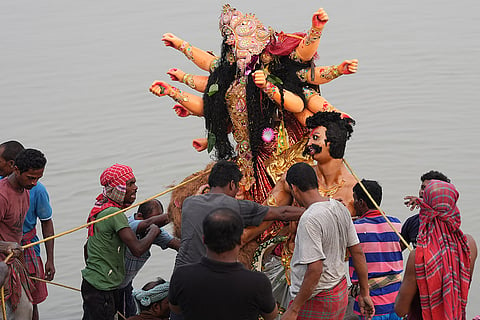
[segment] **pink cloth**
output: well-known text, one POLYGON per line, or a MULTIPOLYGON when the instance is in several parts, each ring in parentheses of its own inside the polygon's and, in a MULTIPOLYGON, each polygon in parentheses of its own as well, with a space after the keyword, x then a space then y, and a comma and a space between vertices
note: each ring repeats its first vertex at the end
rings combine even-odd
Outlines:
POLYGON ((0 179, 0 240, 20 243, 22 239, 23 233, 22 227, 25 219, 25 216, 29 208, 30 202, 29 192, 27 189, 20 192, 14 189, 8 180, 8 178, 0 179))

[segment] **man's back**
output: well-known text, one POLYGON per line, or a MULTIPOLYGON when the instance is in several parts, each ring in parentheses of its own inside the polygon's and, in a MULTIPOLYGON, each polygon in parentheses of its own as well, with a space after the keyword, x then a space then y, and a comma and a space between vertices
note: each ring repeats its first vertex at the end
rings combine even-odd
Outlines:
MULTIPOLYGON (((368 270, 368 275, 370 286, 370 292, 375 308, 375 315, 385 315, 394 312, 394 305, 395 299, 401 284, 401 274, 403 270, 403 258, 398 236, 392 229, 378 210, 369 210, 360 218, 354 222, 361 246, 365 254, 368 270)), ((357 284, 358 278, 353 266, 352 258, 350 256, 350 273, 352 282, 357 284)), ((400 220, 395 217, 388 216, 389 220, 398 231, 401 226, 400 220)), ((359 313, 358 301, 355 301, 354 310, 359 313)))
POLYGON ((272 295, 272 290, 270 282, 264 274, 247 270, 239 263, 225 263, 216 261, 203 257, 199 263, 191 264, 178 267, 173 273, 169 294, 169 299, 172 304, 179 305, 183 312, 185 319, 234 320, 258 319, 258 315, 262 313, 271 313, 275 307, 275 301, 272 295))
POLYGON ((202 223, 204 218, 215 209, 220 208, 229 208, 241 215, 245 226, 259 225, 268 211, 268 207, 262 206, 254 202, 245 200, 238 200, 222 193, 209 193, 201 195, 193 196, 186 199, 182 206, 181 246, 176 257, 175 269, 179 266, 200 261, 201 257, 205 255, 206 251, 203 241, 203 232, 202 223))
POLYGON ((345 275, 344 261, 346 252, 346 248, 354 245, 358 243, 358 238, 352 223, 350 213, 346 207, 336 200, 330 199, 329 201, 317 202, 311 205, 300 218, 295 241, 296 245, 292 259, 291 265, 292 285, 291 292, 296 295, 300 288, 308 264, 314 261, 323 260, 323 271, 319 283, 313 293, 316 294, 322 290, 327 290, 333 288, 345 275))

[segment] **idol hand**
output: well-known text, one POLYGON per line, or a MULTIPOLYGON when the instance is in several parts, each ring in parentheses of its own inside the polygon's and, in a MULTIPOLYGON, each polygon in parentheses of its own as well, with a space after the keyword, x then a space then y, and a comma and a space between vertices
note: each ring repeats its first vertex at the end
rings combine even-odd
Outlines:
POLYGON ((168 83, 161 81, 156 80, 151 86, 150 85, 149 91, 155 95, 159 96, 160 97, 166 95, 170 92, 171 88, 171 87, 168 83))
POLYGON ((252 75, 253 80, 257 87, 262 88, 264 88, 265 87, 267 82, 265 74, 262 70, 256 70, 252 75))
POLYGON ((323 8, 319 8, 313 15, 312 20, 312 28, 322 31, 324 27, 328 20, 329 19, 327 14, 323 8))
POLYGON ((171 33, 165 33, 162 37, 162 41, 164 42, 165 46, 170 47, 174 47, 172 48, 178 49, 181 45, 183 41, 183 40, 171 33))
POLYGON ((171 68, 173 69, 168 70, 167 74, 169 75, 172 81, 182 81, 183 77, 185 76, 185 72, 182 71, 182 70, 175 68, 171 68))
POLYGON ((186 117, 190 115, 191 115, 190 110, 189 112, 186 108, 179 104, 176 104, 173 108, 176 113, 179 117, 186 117))
POLYGON ((357 72, 358 68, 358 61, 357 59, 353 59, 351 60, 346 60, 341 63, 338 67, 339 72, 343 74, 352 74, 357 72))

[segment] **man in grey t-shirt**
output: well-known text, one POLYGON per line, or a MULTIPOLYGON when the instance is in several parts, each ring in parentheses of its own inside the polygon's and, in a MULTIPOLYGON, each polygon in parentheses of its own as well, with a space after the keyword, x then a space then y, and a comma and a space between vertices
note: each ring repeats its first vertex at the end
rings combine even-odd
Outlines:
POLYGON ((208 183, 210 187, 210 193, 188 197, 184 202, 182 206, 181 241, 181 245, 178 253, 176 257, 175 269, 179 266, 191 263, 197 263, 206 253, 206 249, 203 243, 203 232, 202 223, 204 218, 210 213, 216 209, 221 208, 228 208, 240 214, 243 220, 244 227, 251 226, 258 226, 262 221, 273 220, 298 220, 305 209, 291 206, 275 207, 264 206, 249 200, 238 200, 234 198, 239 189, 238 184, 242 176, 242 174, 236 164, 232 162, 224 160, 220 160, 213 167, 208 179, 208 183))
POLYGON ((297 163, 288 170, 286 180, 293 196, 300 205, 307 208, 298 223, 294 252, 291 261, 291 282, 290 293, 293 299, 289 307, 282 317, 282 320, 295 319, 310 319, 313 313, 318 315, 322 319, 343 319, 348 302, 344 263, 347 247, 352 257, 359 279, 360 288, 359 303, 362 314, 369 320, 374 313, 374 306, 369 295, 366 261, 348 210, 345 206, 336 200, 321 196, 318 190, 318 181, 314 169, 306 163, 297 163))

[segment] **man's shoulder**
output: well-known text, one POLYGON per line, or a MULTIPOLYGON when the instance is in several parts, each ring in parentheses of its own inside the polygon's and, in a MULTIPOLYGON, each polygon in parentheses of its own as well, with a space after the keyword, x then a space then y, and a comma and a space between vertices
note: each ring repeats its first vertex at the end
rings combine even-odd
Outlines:
POLYGON ((418 213, 409 217, 405 220, 404 225, 410 225, 419 223, 419 215, 418 213))

